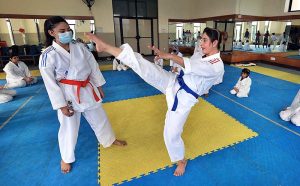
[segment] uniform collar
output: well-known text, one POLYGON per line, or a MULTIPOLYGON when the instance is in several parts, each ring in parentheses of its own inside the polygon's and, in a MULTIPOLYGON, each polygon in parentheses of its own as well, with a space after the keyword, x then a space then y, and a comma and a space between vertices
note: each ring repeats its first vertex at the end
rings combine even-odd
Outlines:
MULTIPOLYGON (((53 40, 52 46, 58 51, 67 57, 70 57, 70 53, 67 51, 53 40)), ((69 43, 69 46, 71 52, 71 43, 69 43)))

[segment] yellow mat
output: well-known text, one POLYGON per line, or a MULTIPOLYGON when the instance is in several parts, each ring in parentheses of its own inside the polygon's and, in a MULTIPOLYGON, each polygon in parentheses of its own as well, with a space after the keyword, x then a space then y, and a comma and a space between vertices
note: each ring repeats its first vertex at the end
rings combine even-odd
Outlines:
MULTIPOLYGON (((247 68, 251 70, 252 71, 259 73, 276 78, 284 80, 291 82, 300 84, 300 75, 290 73, 282 71, 269 68, 267 68, 259 66, 249 66, 247 67, 237 67, 239 68, 247 68)), ((236 67, 238 66, 234 66, 236 67)))
MULTIPOLYGON (((106 64, 108 65, 99 65, 99 67, 101 71, 112 70, 112 65, 110 64, 106 64)), ((41 76, 40 73, 40 71, 38 70, 32 70, 30 71, 33 77, 34 76, 41 76)), ((2 72, 0 74, 0 79, 5 79, 5 74, 6 73, 2 72)))
MULTIPOLYGON (((114 146, 106 149, 99 147, 99 178, 98 182, 102 185, 110 185, 144 175, 172 165, 168 156, 163 139, 163 131, 166 106, 164 94, 163 95, 153 96, 122 101, 107 103, 104 106, 110 120, 118 138, 127 140, 128 146, 123 148, 114 146)), ((259 135, 254 132, 217 108, 200 98, 200 102, 193 109, 184 128, 183 137, 186 148, 186 158, 193 159, 201 155, 205 155, 212 152, 225 148, 253 137, 259 135)))

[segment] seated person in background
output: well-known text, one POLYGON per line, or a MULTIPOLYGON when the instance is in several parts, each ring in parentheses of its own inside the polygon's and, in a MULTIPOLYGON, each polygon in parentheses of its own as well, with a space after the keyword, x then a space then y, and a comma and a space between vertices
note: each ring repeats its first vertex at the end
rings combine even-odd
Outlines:
MULTIPOLYGON (((170 68, 171 66, 170 70, 171 72, 176 73, 180 71, 181 67, 181 66, 176 63, 172 60, 170 60, 170 68)), ((183 57, 183 54, 179 52, 179 51, 178 47, 173 47, 173 52, 172 50, 171 54, 174 54, 180 57, 183 57)))
POLYGON ((124 70, 125 71, 129 68, 125 65, 119 60, 115 58, 113 61, 113 70, 118 70, 119 71, 124 70))
POLYGON ((19 62, 19 58, 17 54, 11 54, 10 59, 10 60, 5 66, 3 69, 3 70, 6 74, 6 78, 7 84, 4 86, 7 88, 13 88, 24 87, 27 85, 29 85, 37 83, 37 79, 36 77, 32 77, 30 72, 27 66, 24 62, 20 61, 19 62))
POLYGON ((237 44, 236 40, 233 40, 233 48, 234 50, 237 46, 237 44))
POLYGON ((249 42, 249 40, 246 40, 246 41, 243 47, 243 50, 247 51, 251 50, 249 42))
POLYGON ((290 121, 297 126, 300 126, 300 90, 299 90, 293 101, 291 105, 279 113, 281 119, 285 121, 290 121))
POLYGON ((3 103, 5 103, 11 101, 16 94, 16 91, 14 90, 5 89, 4 86, 0 86, 0 104, 3 103))
POLYGON ((236 48, 239 49, 243 49, 242 41, 240 39, 237 43, 237 44, 236 48))
POLYGON ((163 59, 160 59, 156 57, 154 59, 154 63, 162 68, 163 68, 163 59))
POLYGON ((238 98, 239 97, 248 97, 248 95, 250 91, 250 87, 252 82, 249 76, 250 74, 250 70, 246 68, 245 67, 242 71, 241 76, 238 81, 234 87, 230 92, 232 94, 236 94, 238 98))
POLYGON ((278 50, 281 52, 286 52, 286 42, 285 41, 281 43, 278 50))

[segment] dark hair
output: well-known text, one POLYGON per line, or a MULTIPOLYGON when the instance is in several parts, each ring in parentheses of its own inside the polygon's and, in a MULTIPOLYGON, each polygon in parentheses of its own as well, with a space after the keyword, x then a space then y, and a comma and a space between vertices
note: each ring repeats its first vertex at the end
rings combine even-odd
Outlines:
POLYGON ((9 56, 10 60, 11 59, 16 56, 19 56, 18 53, 14 52, 11 52, 9 56))
POLYGON ((244 73, 248 75, 250 74, 250 70, 246 68, 244 68, 243 70, 242 68, 242 73, 244 73))
POLYGON ((220 45, 222 41, 222 36, 219 30, 210 28, 208 27, 206 27, 203 32, 203 34, 206 33, 206 35, 210 38, 211 42, 214 42, 216 39, 218 42, 217 48, 220 49, 220 45))
POLYGON ((45 44, 47 48, 48 46, 52 45, 52 42, 55 38, 48 33, 48 30, 53 30, 51 29, 55 28, 58 23, 64 22, 68 24, 66 20, 63 17, 59 16, 54 16, 49 18, 45 21, 44 26, 44 32, 46 37, 46 41, 45 44))
POLYGON ((249 42, 249 40, 246 40, 246 42, 249 42))

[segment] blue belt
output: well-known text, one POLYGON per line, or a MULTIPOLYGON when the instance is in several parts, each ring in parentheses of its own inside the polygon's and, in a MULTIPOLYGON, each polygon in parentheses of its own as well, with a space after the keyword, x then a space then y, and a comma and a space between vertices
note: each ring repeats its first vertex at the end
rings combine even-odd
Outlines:
POLYGON ((199 95, 189 88, 185 83, 183 79, 184 72, 182 71, 184 70, 181 70, 179 75, 177 76, 178 82, 180 86, 179 90, 177 91, 175 96, 174 103, 172 109, 172 111, 176 111, 178 104, 178 96, 177 98, 178 91, 182 89, 186 91, 188 93, 192 95, 197 99, 199 96, 199 95))

